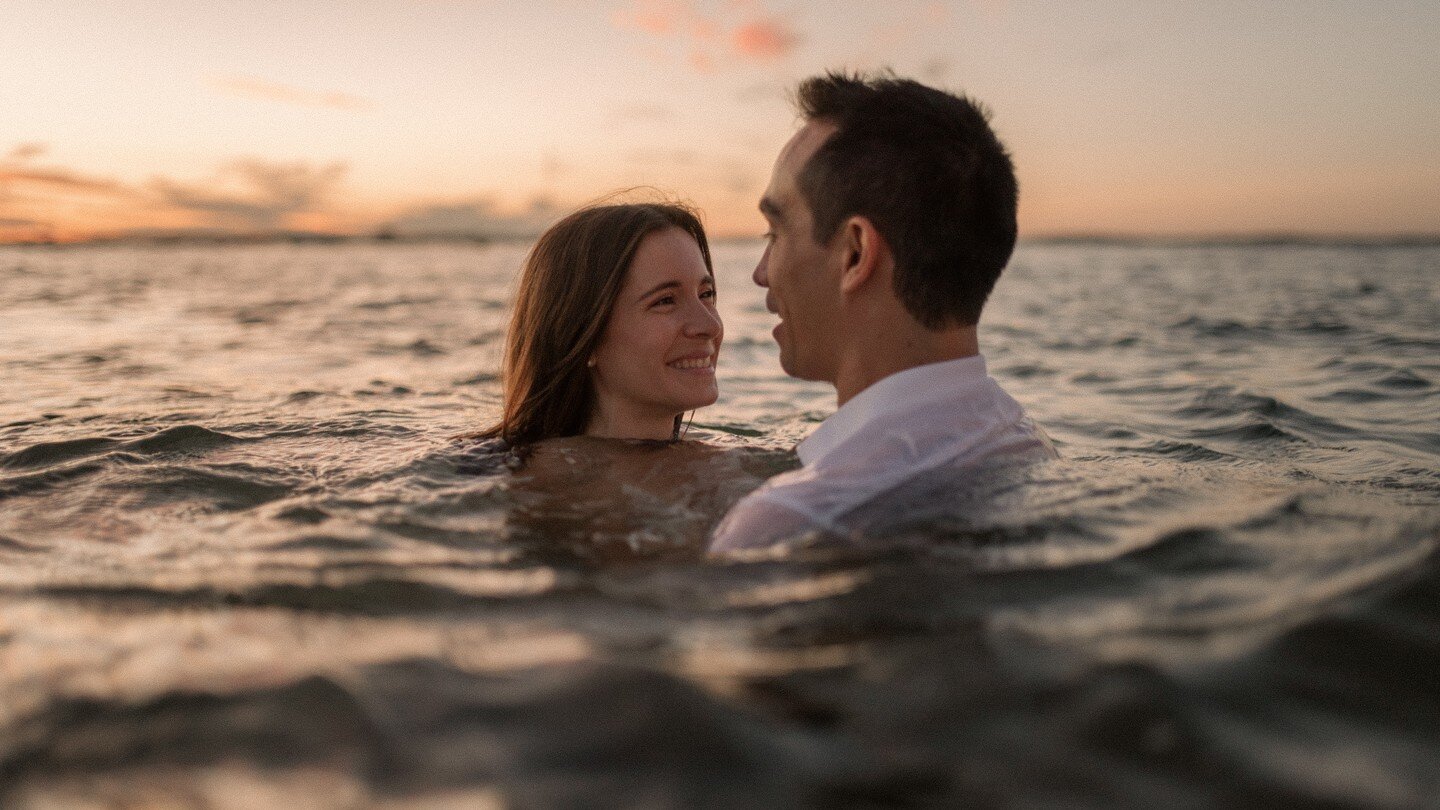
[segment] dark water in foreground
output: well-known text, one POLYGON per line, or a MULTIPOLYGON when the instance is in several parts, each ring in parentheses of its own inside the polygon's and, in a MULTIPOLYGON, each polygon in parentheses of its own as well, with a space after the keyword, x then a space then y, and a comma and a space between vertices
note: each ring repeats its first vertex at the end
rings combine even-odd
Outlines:
POLYGON ((695 419, 702 446, 618 453, 602 466, 585 446, 556 448, 575 471, 542 487, 499 471, 478 473, 464 447, 447 440, 492 413, 505 304, 523 246, 0 249, 0 807, 957 806, 1440 806, 1440 249, 1258 248, 1022 247, 981 329, 991 370, 1053 435, 1065 459, 985 487, 983 516, 930 528, 925 544, 864 554, 815 550, 706 563, 697 554, 704 529, 725 504, 793 460, 784 452, 832 408, 828 392, 780 375, 760 294, 746 280, 755 245, 717 248, 728 338, 721 362, 722 401, 695 419))

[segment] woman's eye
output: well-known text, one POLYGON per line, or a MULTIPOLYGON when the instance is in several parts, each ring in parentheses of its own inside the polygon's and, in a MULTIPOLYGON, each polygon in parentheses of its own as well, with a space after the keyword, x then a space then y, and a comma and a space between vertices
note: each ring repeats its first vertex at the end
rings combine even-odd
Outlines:
POLYGON ((667 305, 674 304, 675 300, 674 296, 669 296, 667 295, 655 300, 652 304, 652 306, 667 305))
POLYGON ((700 297, 703 299, 712 299, 716 297, 716 291, 713 289, 707 289, 701 293, 700 297))

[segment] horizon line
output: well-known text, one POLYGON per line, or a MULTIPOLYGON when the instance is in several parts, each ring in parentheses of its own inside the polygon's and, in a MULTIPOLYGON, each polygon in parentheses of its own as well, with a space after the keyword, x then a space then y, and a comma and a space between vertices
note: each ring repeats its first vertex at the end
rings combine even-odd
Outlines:
MULTIPOLYGON (((121 245, 312 243, 508 243, 534 241, 540 234, 446 232, 398 234, 384 230, 362 233, 284 229, 250 232, 193 228, 159 231, 102 233, 70 238, 40 238, 0 240, 0 247, 73 247, 121 245)), ((1107 231, 1058 231, 1019 235, 1016 243, 1045 245, 1192 246, 1440 246, 1440 232, 1397 232, 1385 234, 1368 234, 1333 232, 1269 231, 1242 232, 1224 231, 1188 234, 1162 233, 1130 233, 1107 231)), ((759 241, 757 234, 717 233, 710 236, 712 242, 737 242, 759 241)))

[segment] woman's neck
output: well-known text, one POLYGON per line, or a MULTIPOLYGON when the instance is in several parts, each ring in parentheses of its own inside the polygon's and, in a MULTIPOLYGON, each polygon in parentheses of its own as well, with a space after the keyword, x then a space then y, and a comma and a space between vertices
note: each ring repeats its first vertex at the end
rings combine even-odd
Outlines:
POLYGON ((654 414, 629 414, 607 413, 597 408, 586 427, 584 435, 601 438, 656 440, 669 440, 675 437, 676 415, 654 414))

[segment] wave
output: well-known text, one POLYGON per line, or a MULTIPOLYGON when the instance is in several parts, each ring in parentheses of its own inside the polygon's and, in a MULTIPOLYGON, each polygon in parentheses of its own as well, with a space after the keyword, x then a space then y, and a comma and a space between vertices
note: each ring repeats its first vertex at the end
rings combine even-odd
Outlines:
POLYGON ((247 439, 216 431, 197 425, 186 424, 163 429, 153 434, 136 439, 124 440, 108 437, 94 437, 38 443, 1 457, 0 468, 29 468, 53 466, 77 459, 118 452, 141 456, 198 453, 247 441, 247 439))
POLYGON ((773 722, 733 705, 682 678, 648 668, 584 662, 540 672, 474 674, 434 660, 410 659, 363 667, 342 677, 316 674, 278 685, 229 691, 172 691, 135 703, 77 698, 56 701, 28 717, 0 750, 0 790, 66 775, 199 769, 229 761, 269 771, 306 767, 357 775, 373 796, 401 796, 426 789, 492 785, 517 806, 587 806, 602 795, 618 806, 851 806, 879 801, 932 802, 950 781, 942 764, 866 750, 847 736, 820 735, 773 722))
POLYGON ((47 551, 48 549, 20 541, 6 536, 0 535, 0 552, 37 553, 41 553, 47 551))
POLYGON ((1258 567, 1268 562, 1251 551, 1232 542, 1225 530, 1219 527, 1200 526, 1179 529, 1166 532, 1144 546, 1127 553, 1122 559, 1132 563, 1140 563, 1167 574, 1211 574, 1243 568, 1258 567))
MULTIPOLYGON (((108 465, 104 460, 90 460, 68 466, 27 474, 9 476, 0 478, 0 501, 24 496, 37 495, 48 491, 55 487, 105 470, 108 465)), ((124 454, 112 454, 109 460, 114 461, 124 454)), ((139 462, 139 457, 130 457, 139 462)))
POLYGON ((1303 442, 1303 438, 1269 421, 1242 419, 1238 423, 1217 425, 1191 429, 1189 435, 1196 438, 1220 439, 1231 440, 1247 444, 1269 444, 1277 442, 1303 442))
POLYGON ((1358 330, 1335 314, 1327 312, 1295 313, 1287 317, 1255 323, 1250 323, 1228 318, 1220 318, 1192 315, 1167 325, 1167 330, 1188 332, 1198 337, 1232 340, 1245 340, 1266 343, 1287 335, 1340 337, 1358 330))
POLYGON ((203 452, 220 447, 241 443, 249 440, 240 437, 208 429, 198 425, 181 425, 164 429, 152 435, 125 443, 122 449, 144 455, 153 455, 203 452))
POLYGON ((1271 441, 1342 442, 1355 439, 1364 433, 1357 428, 1348 426, 1272 396, 1258 394, 1228 386, 1216 386, 1199 390, 1185 406, 1168 411, 1178 420, 1202 423, 1188 430, 1188 435, 1199 438, 1226 438, 1246 442, 1262 442, 1271 441))
POLYGON ((139 494, 141 504, 154 505, 186 501, 201 501, 210 507, 226 511, 244 510, 291 495, 296 491, 299 482, 274 470, 246 464, 201 466, 171 466, 144 468, 129 480, 113 485, 116 490, 139 494))
POLYGON ((1392 371, 1374 382, 1375 385, 1386 388, 1406 390, 1411 389, 1424 389, 1433 387, 1433 383, 1410 370, 1401 368, 1392 371))
POLYGON ((1229 319, 1217 319, 1193 315, 1165 326, 1168 331, 1187 331, 1203 337, 1264 339, 1269 336, 1273 331, 1262 326, 1252 325, 1229 319))
MULTIPOLYGON (((192 586, 165 587, 158 584, 60 584, 32 586, 25 593, 84 604, 158 608, 192 607, 196 608, 243 607, 283 608, 290 611, 365 616, 415 616, 429 612, 479 609, 502 599, 524 598, 535 601, 538 597, 532 589, 520 588, 507 592, 500 588, 473 593, 461 588, 406 578, 402 572, 392 576, 374 576, 361 572, 347 575, 355 581, 298 583, 279 582, 229 586, 219 583, 192 586)), ((341 579, 343 566, 334 563, 329 579, 341 579)), ((475 573, 477 583, 485 584, 482 572, 475 573)), ((514 575, 518 583, 524 572, 514 575)), ((325 579, 320 573, 312 578, 325 579)))
POLYGON ((49 466, 106 452, 120 444, 117 440, 100 437, 92 437, 79 439, 38 443, 4 456, 0 458, 0 468, 10 469, 49 466))

